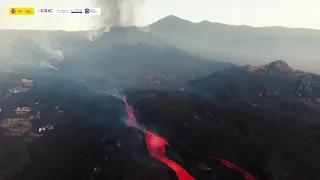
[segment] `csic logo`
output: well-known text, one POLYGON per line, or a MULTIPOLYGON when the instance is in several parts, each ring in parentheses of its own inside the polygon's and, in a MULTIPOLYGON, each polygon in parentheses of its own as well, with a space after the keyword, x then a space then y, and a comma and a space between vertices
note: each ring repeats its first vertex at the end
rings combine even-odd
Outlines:
POLYGON ((52 13, 53 11, 53 9, 40 9, 39 12, 42 13, 52 13))

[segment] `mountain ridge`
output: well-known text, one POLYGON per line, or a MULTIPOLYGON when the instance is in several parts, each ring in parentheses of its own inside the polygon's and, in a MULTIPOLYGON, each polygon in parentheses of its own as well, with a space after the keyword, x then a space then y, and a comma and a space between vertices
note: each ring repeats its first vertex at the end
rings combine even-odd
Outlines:
MULTIPOLYGON (((219 22, 216 22, 207 20, 203 20, 198 22, 194 22, 186 19, 181 18, 178 16, 172 15, 168 15, 154 22, 147 25, 141 26, 122 26, 125 27, 132 27, 141 28, 150 26, 154 24, 156 24, 163 21, 170 21, 174 20, 178 21, 182 21, 194 24, 202 24, 221 25, 235 27, 242 27, 260 29, 271 29, 269 28, 282 29, 301 30, 318 31, 316 32, 320 33, 320 29, 307 28, 299 27, 278 26, 255 26, 243 24, 241 25, 231 24, 219 22)), ((99 29, 78 30, 47 30, 27 29, 0 29, 0 32, 9 31, 32 31, 55 32, 71 32, 75 33, 80 32, 87 32, 97 30, 99 29)))
MULTIPOLYGON (((229 24, 220 22, 216 22, 207 20, 203 20, 198 22, 195 22, 181 18, 178 16, 172 15, 168 15, 146 26, 151 26, 149 25, 155 24, 162 21, 173 21, 171 20, 182 21, 187 22, 195 24, 213 24, 222 25, 231 26, 240 27, 257 28, 273 28, 286 29, 301 30, 305 30, 318 31, 320 34, 320 29, 306 28, 295 27, 279 26, 253 26, 244 24, 242 25, 229 24)), ((144 27, 143 25, 142 27, 144 27)))
POLYGON ((320 51, 316 48, 320 46, 320 30, 310 30, 272 27, 258 28, 247 26, 241 26, 229 25, 204 21, 197 23, 182 19, 176 16, 168 16, 152 24, 144 27, 114 27, 109 31, 102 34, 96 34, 97 38, 91 43, 88 38, 91 31, 81 31, 75 32, 61 31, 13 30, 1 30, 0 35, 3 47, 0 52, 2 59, 10 59, 10 55, 17 54, 6 62, 15 62, 24 57, 29 57, 25 64, 31 64, 37 57, 30 57, 30 52, 38 48, 39 52, 43 51, 47 52, 50 59, 56 47, 69 57, 76 56, 80 52, 90 52, 105 51, 110 45, 123 44, 138 44, 142 43, 159 47, 173 47, 187 52, 205 59, 209 59, 215 61, 228 62, 240 65, 250 64, 253 65, 265 64, 273 60, 282 59, 290 63, 294 68, 314 72, 319 74, 320 70, 320 66, 313 65, 320 63, 320 51), (17 56, 20 52, 22 56, 17 56))
POLYGON ((320 45, 320 32, 319 30, 270 27, 258 27, 228 25, 217 23, 212 23, 207 21, 198 23, 194 23, 174 16, 168 16, 146 27, 145 28, 159 36, 169 40, 175 46, 192 53, 197 54, 203 57, 217 59, 223 61, 228 61, 239 65, 250 64, 256 65, 268 63, 269 61, 277 59, 283 59, 289 62, 295 68, 316 72, 320 72, 320 69, 312 66, 312 64, 320 63, 320 54, 317 49, 320 45))
MULTIPOLYGON (((275 98, 279 101, 290 101, 293 99, 297 99, 300 103, 309 102, 316 103, 318 98, 320 97, 320 75, 315 74, 292 69, 284 60, 277 60, 267 64, 258 66, 240 66, 215 72, 210 75, 187 82, 186 85, 192 91, 197 92, 201 92, 211 97, 215 97, 220 101, 225 101, 228 103, 234 99, 245 99, 251 102, 259 102, 262 104, 266 103, 262 101, 269 99, 267 98, 275 98), (220 81, 224 78, 224 82, 220 81)), ((274 103, 274 100, 270 101, 274 103)), ((320 105, 318 109, 320 110, 320 105)))

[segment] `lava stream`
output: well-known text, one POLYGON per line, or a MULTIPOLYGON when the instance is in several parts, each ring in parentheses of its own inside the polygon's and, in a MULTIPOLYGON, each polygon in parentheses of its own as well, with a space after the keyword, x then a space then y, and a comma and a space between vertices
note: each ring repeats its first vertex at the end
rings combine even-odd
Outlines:
POLYGON ((165 147, 170 145, 169 144, 164 138, 163 138, 149 131, 145 130, 144 131, 144 132, 146 136, 146 141, 148 150, 150 155, 159 161, 165 164, 169 167, 176 172, 177 175, 179 180, 194 180, 194 178, 187 173, 184 168, 183 168, 179 165, 173 161, 169 159, 165 156, 165 147))
POLYGON ((165 164, 169 167, 176 172, 177 175, 179 180, 195 180, 192 176, 187 173, 182 167, 173 161, 169 159, 165 156, 165 150, 166 146, 169 146, 169 144, 165 139, 158 135, 147 130, 142 128, 137 122, 133 112, 133 107, 128 104, 124 95, 121 99, 125 104, 126 108, 127 116, 128 117, 127 126, 133 127, 143 131, 146 137, 147 148, 148 148, 149 153, 152 157, 165 164))
POLYGON ((236 170, 242 173, 247 180, 255 180, 255 178, 250 174, 239 167, 226 160, 214 157, 210 157, 217 160, 224 164, 228 167, 236 170))
MULTIPOLYGON (((126 125, 134 128, 141 131, 145 134, 147 147, 150 155, 157 160, 165 164, 173 170, 175 171, 179 180, 196 180, 192 176, 187 173, 185 169, 173 161, 167 158, 165 155, 166 146, 169 146, 169 143, 162 137, 158 135, 147 130, 138 124, 133 112, 133 107, 128 104, 125 96, 120 97, 116 94, 108 92, 104 92, 107 94, 115 97, 121 100, 122 100, 125 105, 126 110, 127 114, 127 121, 126 125)), ((211 157, 211 158, 219 161, 224 164, 228 167, 234 169, 243 174, 246 179, 249 180, 255 180, 255 178, 249 173, 245 171, 239 167, 226 160, 214 157, 211 157)), ((94 90, 87 85, 86 85, 89 89, 94 90)))

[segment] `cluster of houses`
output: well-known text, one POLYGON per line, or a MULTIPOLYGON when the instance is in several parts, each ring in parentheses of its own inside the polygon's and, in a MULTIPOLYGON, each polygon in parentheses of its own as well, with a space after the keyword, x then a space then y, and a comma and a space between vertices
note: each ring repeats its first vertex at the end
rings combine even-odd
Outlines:
POLYGON ((31 87, 35 86, 35 80, 23 79, 22 79, 20 84, 21 86, 14 88, 12 88, 8 89, 9 93, 11 94, 24 93, 28 91, 28 89, 29 91, 31 87))
MULTIPOLYGON (((16 132, 31 128, 32 126, 32 121, 37 120, 39 120, 41 115, 40 111, 34 109, 30 107, 24 106, 20 107, 17 107, 17 108, 13 110, 17 116, 14 118, 10 118, 4 119, 3 123, 0 125, 4 128, 8 129, 9 131, 16 132)), ((20 93, 24 93, 26 92, 36 84, 35 80, 25 79, 21 79, 21 82, 20 82, 18 87, 8 89, 8 97, 12 96, 12 95, 20 93)), ((40 127, 38 130, 39 133, 43 133, 43 132, 48 130, 52 130, 54 127, 53 125, 49 125, 44 127, 40 127)), ((12 134, 21 135, 21 133, 10 133, 12 134)), ((36 106, 39 103, 35 103, 36 106)), ((1 108, 0 111, 1 113, 1 108)))

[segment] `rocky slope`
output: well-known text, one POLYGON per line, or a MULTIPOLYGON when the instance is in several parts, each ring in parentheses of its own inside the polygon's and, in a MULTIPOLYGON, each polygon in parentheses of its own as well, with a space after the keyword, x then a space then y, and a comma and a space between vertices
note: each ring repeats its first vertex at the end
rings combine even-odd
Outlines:
MULTIPOLYGON (((211 98, 217 102, 227 104, 236 101, 245 101, 249 107, 261 108, 264 112, 265 109, 272 109, 283 112, 289 111, 296 106, 301 106, 300 110, 304 109, 315 113, 315 114, 319 113, 320 107, 319 101, 320 93, 320 76, 315 74, 305 72, 297 70, 293 70, 285 61, 278 60, 268 64, 259 66, 246 66, 233 68, 214 73, 209 76, 188 82, 187 87, 192 91, 197 93, 199 92, 211 98)), ((304 117, 304 114, 297 114, 297 117, 304 117)), ((312 117, 316 119, 320 117, 312 117)))

